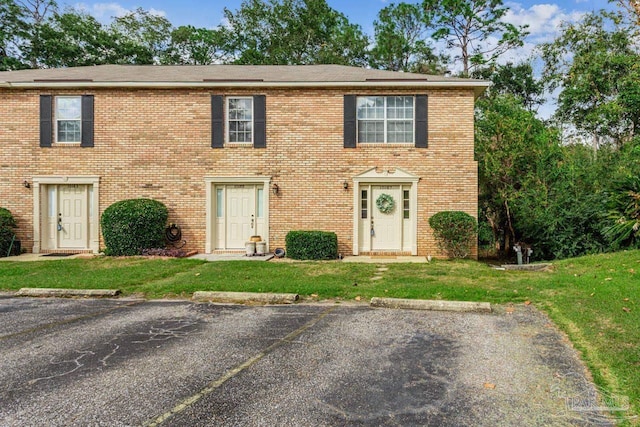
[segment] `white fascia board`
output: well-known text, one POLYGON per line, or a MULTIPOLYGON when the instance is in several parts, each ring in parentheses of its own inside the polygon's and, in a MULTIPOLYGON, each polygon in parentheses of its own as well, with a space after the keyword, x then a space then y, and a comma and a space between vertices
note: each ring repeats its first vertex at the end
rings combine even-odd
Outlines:
POLYGON ((252 88, 282 88, 286 87, 299 88, 331 87, 348 88, 404 88, 408 87, 415 88, 485 88, 490 86, 490 82, 480 81, 476 82, 432 81, 413 81, 405 80, 403 81, 329 82, 271 82, 255 81, 249 82, 235 81, 205 81, 199 82, 195 81, 183 82, 115 82, 105 81, 101 82, 87 81, 73 81, 19 82, 0 82, 0 87, 28 89, 37 88, 62 88, 66 89, 77 88, 207 88, 211 87, 252 88))

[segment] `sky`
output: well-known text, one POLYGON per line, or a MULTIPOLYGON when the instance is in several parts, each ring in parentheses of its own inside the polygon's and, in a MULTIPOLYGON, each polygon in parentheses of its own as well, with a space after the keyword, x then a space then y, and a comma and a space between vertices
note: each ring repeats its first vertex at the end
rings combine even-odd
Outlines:
MULTIPOLYGON (((522 0, 518 1, 504 0, 504 5, 510 9, 505 18, 508 22, 518 25, 528 25, 529 33, 522 48, 512 51, 502 58, 503 63, 509 61, 516 63, 532 56, 536 45, 553 40, 562 22, 572 22, 580 19, 583 14, 605 8, 609 9, 613 7, 605 0, 522 0)), ((174 26, 191 25, 198 27, 213 28, 225 22, 223 12, 225 8, 235 11, 240 7, 242 0, 183 0, 177 1, 157 0, 84 1, 80 2, 58 0, 58 4, 63 8, 69 6, 85 10, 102 22, 107 23, 115 16, 121 16, 139 7, 143 9, 166 17, 174 26)), ((347 16, 350 22, 360 25, 364 32, 373 37, 373 25, 379 10, 391 4, 391 0, 326 0, 331 7, 347 16)), ((544 105, 538 112, 541 117, 548 118, 555 108, 552 102, 544 105)), ((404 0, 411 3, 419 1, 404 0)))
MULTIPOLYGON (((213 28, 225 22, 223 12, 226 7, 233 11, 238 10, 243 0, 182 0, 178 1, 158 0, 85 1, 79 2, 58 0, 61 7, 70 6, 83 9, 105 23, 110 22, 112 17, 123 15, 139 7, 166 17, 174 26, 191 25, 198 27, 213 28)), ((504 0, 504 5, 510 9, 505 19, 512 24, 521 25, 528 25, 529 34, 523 47, 504 59, 516 62, 520 58, 525 58, 530 56, 537 44, 553 40, 562 21, 576 21, 585 13, 605 8, 613 8, 606 0, 523 0, 504 0)), ((346 15, 352 23, 360 25, 364 32, 373 37, 373 25, 379 10, 391 4, 391 0, 327 0, 328 4, 334 9, 346 15)), ((409 2, 419 2, 414 0, 405 0, 409 2)))
MULTIPOLYGON (((198 27, 214 27, 222 23, 224 7, 236 11, 241 4, 241 0, 208 1, 204 0, 182 0, 178 1, 162 0, 123 0, 111 2, 105 1, 88 1, 78 2, 59 0, 58 3, 63 6, 81 7, 101 20, 108 21, 110 17, 122 15, 139 7, 161 14, 176 26, 189 24, 198 27)), ((551 31, 563 20, 572 19, 585 12, 610 7, 606 0, 565 0, 547 1, 535 0, 511 1, 505 0, 504 4, 512 10, 509 20, 515 23, 529 23, 532 36, 551 31)), ((393 2, 386 0, 327 0, 330 6, 348 17, 351 22, 361 25, 364 31, 369 34, 373 34, 373 23, 379 10, 393 2)))
MULTIPOLYGON (((110 22, 112 17, 123 15, 139 7, 166 17, 174 26, 191 25, 198 27, 213 28, 225 22, 223 12, 225 8, 235 11, 240 7, 242 0, 182 0, 178 1, 160 0, 85 1, 79 2, 59 0, 59 5, 76 7, 85 10, 103 22, 110 22)), ((514 24, 521 25, 527 24, 529 33, 524 47, 514 54, 515 58, 527 56, 533 51, 533 47, 539 43, 553 40, 562 21, 576 21, 583 13, 613 7, 605 0, 528 0, 515 1, 504 0, 504 5, 510 9, 505 19, 514 24)), ((334 9, 346 15, 352 23, 359 24, 367 35, 373 36, 373 25, 379 10, 393 2, 389 0, 327 0, 328 4, 334 9)))

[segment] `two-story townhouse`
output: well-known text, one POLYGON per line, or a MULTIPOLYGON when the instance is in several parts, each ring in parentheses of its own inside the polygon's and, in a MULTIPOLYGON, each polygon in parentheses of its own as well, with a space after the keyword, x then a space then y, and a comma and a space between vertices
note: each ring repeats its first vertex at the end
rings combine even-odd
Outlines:
POLYGON ((297 66, 137 66, 105 65, 75 68, 0 72, 0 205, 11 210, 19 225, 17 232, 23 247, 32 252, 99 252, 102 248, 99 215, 118 200, 143 197, 159 200, 169 208, 170 222, 180 225, 187 249, 208 253, 242 250, 251 235, 260 235, 271 248, 284 247, 287 231, 310 229, 336 232, 341 254, 368 254, 441 255, 427 223, 430 216, 442 210, 461 210, 477 217, 477 165, 474 159, 474 101, 488 85, 483 81, 329 65, 297 66))

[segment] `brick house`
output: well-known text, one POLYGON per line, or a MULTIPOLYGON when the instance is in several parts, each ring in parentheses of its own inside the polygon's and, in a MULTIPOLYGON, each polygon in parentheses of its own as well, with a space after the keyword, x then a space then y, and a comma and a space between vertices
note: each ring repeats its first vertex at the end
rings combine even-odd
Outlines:
POLYGON ((442 210, 461 210, 477 217, 477 165, 474 159, 474 101, 488 85, 482 81, 328 65, 298 66, 137 66, 105 65, 78 68, 0 72, 0 205, 12 211, 19 225, 17 234, 25 250, 35 252, 99 252, 103 247, 99 221, 102 211, 116 201, 141 197, 159 200, 169 208, 170 222, 180 225, 187 249, 206 253, 241 250, 250 236, 261 235, 271 249, 284 246, 288 230, 323 230, 337 232, 340 254, 369 254, 440 255, 428 224, 428 217, 442 210), (376 201, 393 203, 393 209, 382 213, 376 201))

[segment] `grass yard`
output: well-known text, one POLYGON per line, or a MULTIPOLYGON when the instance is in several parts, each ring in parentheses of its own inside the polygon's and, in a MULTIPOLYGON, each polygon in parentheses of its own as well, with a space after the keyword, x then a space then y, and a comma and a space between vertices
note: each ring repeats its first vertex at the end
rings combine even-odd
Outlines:
POLYGON ((555 262, 552 272, 497 271, 482 263, 470 261, 434 261, 428 264, 359 264, 335 262, 262 262, 244 261, 212 262, 178 259, 114 258, 74 259, 31 262, 0 262, 0 289, 10 290, 25 287, 104 288, 120 289, 126 294, 143 294, 148 298, 171 297, 188 297, 196 290, 212 290, 298 293, 304 299, 367 300, 374 296, 455 300, 484 301, 496 304, 530 303, 547 312, 557 325, 566 332, 587 363, 597 384, 609 393, 629 397, 632 407, 624 416, 640 416, 640 251, 626 251, 613 254, 603 254, 555 262))

